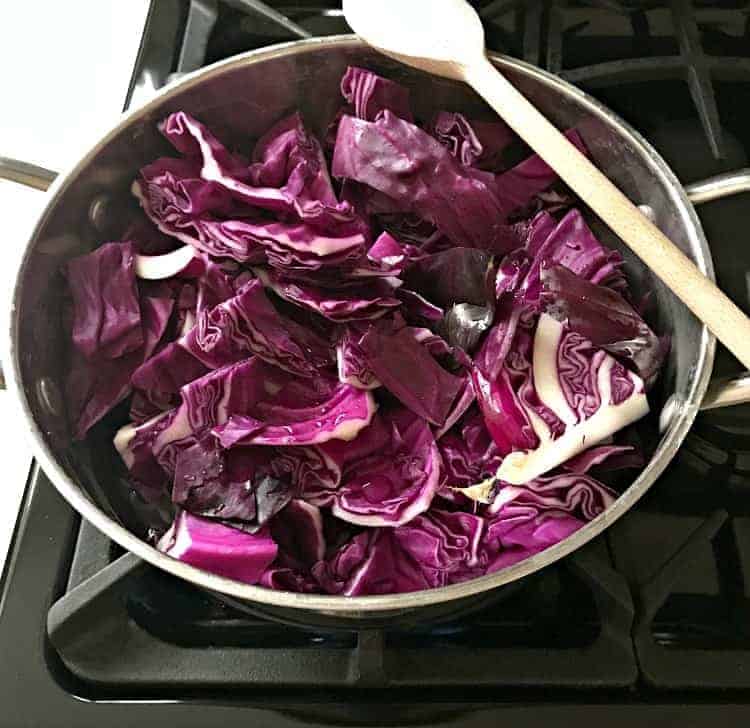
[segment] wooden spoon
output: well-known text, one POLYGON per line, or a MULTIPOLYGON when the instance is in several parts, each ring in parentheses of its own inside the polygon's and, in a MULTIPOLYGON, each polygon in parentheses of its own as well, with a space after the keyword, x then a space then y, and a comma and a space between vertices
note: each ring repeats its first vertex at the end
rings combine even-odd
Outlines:
POLYGON ((399 61, 437 75, 464 81, 474 88, 525 142, 546 161, 569 186, 664 282, 744 365, 750 369, 750 319, 698 269, 688 257, 663 234, 639 209, 511 84, 486 58, 482 23, 473 8, 463 0, 343 0, 344 13, 349 24, 367 43, 399 61))

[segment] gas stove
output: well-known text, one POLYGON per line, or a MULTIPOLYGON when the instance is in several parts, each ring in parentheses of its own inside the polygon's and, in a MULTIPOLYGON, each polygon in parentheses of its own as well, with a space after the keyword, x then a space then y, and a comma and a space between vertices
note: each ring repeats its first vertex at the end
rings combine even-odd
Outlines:
MULTIPOLYGON (((506 591, 477 599, 467 610, 346 630, 332 623, 298 624, 241 610, 137 561, 79 518, 36 466, 32 467, 12 547, 0 585, 0 725, 84 726, 181 725, 416 725, 490 726, 506 719, 520 726, 591 720, 613 726, 645 721, 650 725, 748 724, 750 720, 750 406, 700 415, 678 455, 647 497, 597 541, 506 591)), ((685 183, 746 165, 750 141, 750 11, 746 2, 670 2, 496 0, 476 3, 484 19, 489 46, 544 67, 583 87, 623 116, 652 141, 685 183)), ((276 42, 348 31, 337 3, 327 1, 161 0, 153 3, 125 106, 142 101, 170 79, 229 55, 276 42)), ((721 286, 750 314, 750 248, 743 243, 750 215, 741 197, 710 203, 700 210, 721 286)), ((720 349, 716 374, 737 373, 740 365, 720 349)))

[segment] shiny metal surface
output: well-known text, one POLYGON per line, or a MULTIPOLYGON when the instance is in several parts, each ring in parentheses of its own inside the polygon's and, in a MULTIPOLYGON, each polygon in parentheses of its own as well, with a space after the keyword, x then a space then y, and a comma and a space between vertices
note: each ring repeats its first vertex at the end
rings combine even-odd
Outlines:
POLYGON ((718 378, 711 381, 701 404, 701 411, 736 405, 750 402, 750 373, 747 372, 739 376, 735 377, 718 378))
MULTIPOLYGON (((564 541, 531 558, 493 574, 448 587, 407 594, 364 597, 343 597, 277 592, 224 579, 165 556, 142 540, 122 505, 122 488, 113 475, 122 467, 109 443, 72 444, 65 419, 55 413, 47 395, 52 385, 63 391, 65 346, 59 319, 63 289, 59 269, 67 258, 94 248, 101 236, 87 218, 92 199, 105 190, 110 197, 113 216, 126 221, 134 206, 128 188, 139 167, 168 150, 155 127, 163 116, 180 108, 192 113, 229 140, 255 138, 290 108, 299 108, 316 131, 321 132, 337 108, 339 78, 348 63, 372 67, 412 86, 417 117, 427 117, 434 108, 457 108, 471 114, 487 110, 478 97, 459 83, 432 78, 382 57, 350 35, 316 39, 265 48, 228 59, 190 75, 161 91, 146 105, 129 113, 73 168, 56 180, 18 271, 8 331, 11 360, 6 365, 7 384, 25 410, 40 464, 67 501, 110 538, 149 563, 208 589, 245 600, 292 609, 309 609, 353 620, 376 612, 382 615, 463 598, 506 584, 556 561, 589 541, 625 513, 648 489, 665 468, 689 430, 708 385, 715 351, 715 339, 639 261, 601 229, 595 230, 609 244, 622 250, 635 293, 652 290, 658 311, 654 328, 672 334, 672 352, 664 373, 663 398, 675 402, 674 413, 647 467, 609 509, 564 541)), ((496 56, 491 60, 560 127, 577 126, 597 164, 636 202, 651 207, 656 224, 712 278, 713 270, 709 250, 693 206, 670 169, 642 137, 595 100, 556 77, 514 59, 496 56)), ((660 410, 665 401, 653 401, 652 408, 660 410)))
POLYGON ((700 204, 744 192, 750 191, 750 168, 743 169, 723 174, 686 186, 685 191, 692 204, 700 204))

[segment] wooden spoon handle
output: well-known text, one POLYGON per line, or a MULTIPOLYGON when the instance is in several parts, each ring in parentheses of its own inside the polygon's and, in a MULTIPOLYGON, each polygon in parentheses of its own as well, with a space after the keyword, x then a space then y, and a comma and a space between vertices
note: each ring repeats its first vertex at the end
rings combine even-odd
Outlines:
POLYGON ((659 230, 636 206, 513 86, 487 59, 483 58, 472 65, 462 67, 463 78, 479 93, 524 141, 548 163, 569 186, 665 283, 745 366, 750 370, 750 319, 696 267, 692 261, 659 230))

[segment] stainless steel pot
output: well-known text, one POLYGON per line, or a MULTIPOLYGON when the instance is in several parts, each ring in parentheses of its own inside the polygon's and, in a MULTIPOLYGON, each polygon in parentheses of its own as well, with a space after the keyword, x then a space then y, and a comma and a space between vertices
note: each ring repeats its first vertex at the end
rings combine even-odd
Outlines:
MULTIPOLYGON (((319 133, 339 106, 339 79, 348 64, 364 65, 410 85, 419 117, 434 109, 449 108, 471 113, 484 109, 483 102, 462 84, 431 77, 382 57, 350 35, 295 42, 243 54, 201 70, 162 90, 148 104, 125 115, 72 169, 57 178, 18 269, 8 332, 10 357, 5 366, 8 387, 22 408, 39 463, 60 492, 82 515, 135 556, 167 572, 228 597, 259 605, 273 605, 304 620, 305 609, 340 618, 386 617, 407 610, 464 599, 512 582, 560 559, 589 541, 626 512, 658 478, 680 445, 699 409, 750 401, 750 376, 716 383, 707 393, 714 355, 715 339, 645 267, 605 231, 598 231, 608 243, 622 250, 636 295, 647 290, 654 292, 658 311, 655 329, 672 333, 672 349, 659 394, 651 404, 656 411, 662 410, 662 435, 649 464, 608 510, 555 547, 491 575, 448 587, 407 594, 349 598, 272 591, 218 577, 165 556, 139 538, 123 509, 123 490, 113 475, 120 466, 114 449, 106 442, 71 443, 63 410, 64 336, 58 319, 63 288, 59 270, 64 261, 121 232, 135 204, 128 190, 140 167, 168 150, 157 131, 157 122, 172 111, 184 109, 207 123, 222 138, 245 140, 258 136, 285 112, 299 107, 319 133)), ((684 189, 666 164, 639 134, 592 98, 558 78, 519 61, 496 55, 492 60, 558 127, 577 127, 597 163, 709 277, 714 277, 710 252, 692 204, 750 189, 750 172, 745 170, 684 189)), ((0 175, 44 189, 54 174, 1 159, 0 175)))

